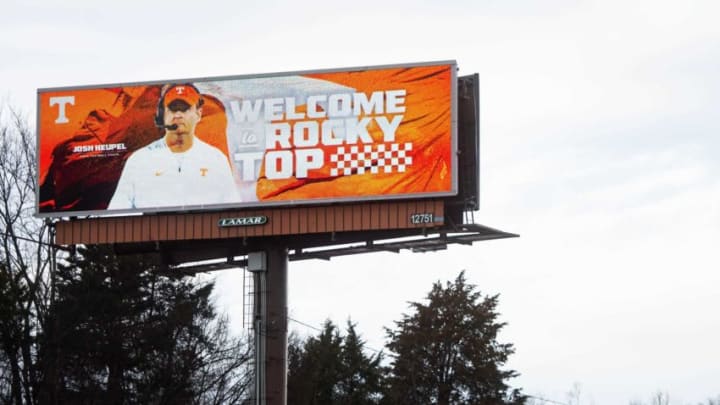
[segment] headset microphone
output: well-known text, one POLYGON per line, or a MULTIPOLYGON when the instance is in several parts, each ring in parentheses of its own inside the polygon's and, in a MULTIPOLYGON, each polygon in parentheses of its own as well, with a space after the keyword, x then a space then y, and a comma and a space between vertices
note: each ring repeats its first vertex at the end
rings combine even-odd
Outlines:
POLYGON ((170 125, 162 125, 161 127, 165 129, 170 130, 172 131, 177 130, 178 126, 177 124, 172 124, 170 125))

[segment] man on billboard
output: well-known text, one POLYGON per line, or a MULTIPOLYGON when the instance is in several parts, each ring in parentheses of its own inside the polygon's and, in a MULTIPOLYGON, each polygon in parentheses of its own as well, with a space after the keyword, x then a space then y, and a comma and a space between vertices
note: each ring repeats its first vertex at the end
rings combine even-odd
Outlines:
POLYGON ((165 131, 163 137, 136 151, 128 158, 114 194, 108 206, 108 210, 116 210, 161 207, 183 207, 238 203, 240 199, 230 165, 225 154, 215 147, 204 142, 196 136, 195 129, 201 119, 204 100, 197 87, 190 83, 168 85, 161 92, 154 123, 165 131))

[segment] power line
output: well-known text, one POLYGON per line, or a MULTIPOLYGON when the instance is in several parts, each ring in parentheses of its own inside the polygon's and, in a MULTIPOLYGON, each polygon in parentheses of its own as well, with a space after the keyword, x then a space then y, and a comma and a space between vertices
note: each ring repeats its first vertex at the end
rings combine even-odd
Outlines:
POLYGON ((27 242, 33 243, 41 245, 53 247, 57 249, 67 251, 71 251, 71 249, 64 246, 52 243, 48 243, 40 240, 32 239, 25 237, 9 232, 4 232, 6 233, 0 234, 4 238, 13 238, 27 242))
MULTIPOLYGON (((314 330, 318 332, 323 332, 323 330, 321 329, 301 321, 295 319, 288 316, 287 319, 294 322, 306 327, 314 330)), ((382 354, 387 355, 391 357, 396 357, 393 355, 388 353, 384 353, 380 350, 371 347, 366 345, 363 345, 363 347, 378 354, 382 354)))
POLYGON ((288 316, 287 319, 290 321, 292 321, 306 327, 314 330, 318 332, 322 332, 322 329, 316 327, 298 320, 292 318, 288 316))
POLYGON ((526 395, 526 397, 535 399, 540 400, 544 402, 549 403, 560 405, 571 405, 569 404, 552 400, 536 396, 530 395, 526 395))

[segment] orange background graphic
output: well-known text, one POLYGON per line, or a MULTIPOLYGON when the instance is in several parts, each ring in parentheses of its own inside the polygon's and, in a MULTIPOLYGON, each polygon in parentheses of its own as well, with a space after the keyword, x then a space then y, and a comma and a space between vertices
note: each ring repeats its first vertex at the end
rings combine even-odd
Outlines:
MULTIPOLYGON (((378 196, 400 194, 447 192, 452 191, 451 149, 451 117, 451 65, 388 69, 365 71, 312 74, 305 77, 325 80, 353 88, 358 92, 370 93, 379 90, 391 90, 406 89, 406 94, 404 118, 396 134, 396 143, 412 142, 413 146, 411 156, 414 160, 405 173, 369 173, 347 176, 331 177, 329 157, 336 147, 324 147, 326 160, 322 170, 316 170, 313 175, 305 179, 269 180, 262 175, 258 181, 257 193, 260 200, 299 200, 357 196, 378 196)), ((374 122, 367 129, 375 142, 383 142, 382 130, 374 122)))

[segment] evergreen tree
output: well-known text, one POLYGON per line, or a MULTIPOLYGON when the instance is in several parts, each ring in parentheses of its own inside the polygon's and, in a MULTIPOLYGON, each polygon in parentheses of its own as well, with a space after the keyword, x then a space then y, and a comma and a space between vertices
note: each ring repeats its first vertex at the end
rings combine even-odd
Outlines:
POLYGON ((292 349, 295 357, 289 365, 288 376, 288 391, 287 396, 289 405, 306 405, 335 404, 337 399, 336 388, 341 370, 340 360, 342 339, 336 326, 328 320, 324 325, 322 332, 316 337, 310 337, 302 344, 301 348, 296 347, 292 349))
POLYGON ((355 325, 348 320, 347 333, 344 339, 341 354, 341 366, 342 372, 338 385, 339 403, 350 405, 369 405, 378 403, 381 397, 383 377, 381 365, 382 358, 381 354, 369 357, 364 352, 365 342, 360 339, 355 330, 355 325))
POLYGON ((368 357, 364 352, 364 343, 356 333, 354 325, 348 321, 348 332, 345 337, 341 336, 337 327, 328 320, 317 337, 310 337, 304 342, 294 336, 290 339, 288 355, 288 405, 331 405, 335 404, 350 405, 378 404, 380 398, 382 385, 382 375, 380 365, 381 355, 368 357))
POLYGON ((496 336, 504 324, 498 322, 496 309, 498 296, 483 297, 472 285, 467 285, 463 271, 452 283, 448 282, 444 288, 440 282, 435 283, 427 297, 428 304, 414 302, 410 304, 414 312, 396 323, 397 330, 387 330, 389 341, 387 348, 395 355, 392 361, 385 404, 437 404, 441 405, 460 404, 494 404, 523 403, 525 399, 518 390, 511 390, 506 381, 518 374, 514 371, 501 369, 514 350, 512 345, 499 343, 496 336))
POLYGON ((28 301, 28 292, 26 287, 18 280, 19 276, 8 271, 4 263, 0 263, 0 387, 6 388, 0 390, 1 403, 11 403, 22 404, 27 398, 27 385, 23 386, 23 378, 21 354, 23 346, 27 344, 23 332, 25 321, 29 316, 23 304, 28 301), (22 397, 25 390, 25 399, 22 397), (10 367, 5 367, 6 363, 10 367))
POLYGON ((51 312, 53 320, 43 337, 41 360, 43 366, 43 403, 68 403, 87 404, 102 403, 125 404, 144 403, 165 404, 216 403, 237 403, 245 393, 248 381, 243 372, 243 365, 250 357, 247 347, 228 337, 227 320, 218 318, 210 299, 213 283, 196 285, 189 280, 172 279, 158 275, 159 266, 151 257, 139 255, 117 257, 108 247, 92 246, 79 249, 79 254, 60 267, 57 274, 57 298, 51 312))

